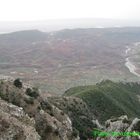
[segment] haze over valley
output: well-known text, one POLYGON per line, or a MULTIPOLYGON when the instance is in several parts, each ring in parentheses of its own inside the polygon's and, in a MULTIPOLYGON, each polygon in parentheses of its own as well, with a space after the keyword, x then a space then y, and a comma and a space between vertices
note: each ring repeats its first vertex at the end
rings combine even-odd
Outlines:
POLYGON ((45 92, 56 94, 62 94, 68 88, 80 85, 90 85, 103 80, 104 79, 110 79, 116 81, 139 81, 139 54, 139 47, 140 35, 140 27, 126 27, 122 28, 105 28, 69 29, 59 30, 61 31, 43 32, 36 30, 21 31, 10 33, 0 35, 0 70, 2 75, 10 76, 15 77, 19 77, 28 82, 40 87, 45 92))
POLYGON ((32 30, 36 29, 45 32, 57 31, 65 29, 69 29, 84 28, 101 28, 118 27, 139 27, 140 25, 140 20, 138 19, 121 19, 103 18, 69 18, 63 19, 63 18, 61 19, 51 19, 45 20, 21 21, 1 21, 0 24, 0 34, 24 30, 32 30))

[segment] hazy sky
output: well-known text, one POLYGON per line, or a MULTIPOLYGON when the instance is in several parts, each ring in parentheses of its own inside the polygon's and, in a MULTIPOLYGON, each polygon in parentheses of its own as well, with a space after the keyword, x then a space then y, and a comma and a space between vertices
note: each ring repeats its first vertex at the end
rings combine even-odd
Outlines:
POLYGON ((124 19, 140 19, 140 0, 0 0, 0 21, 25 21, 53 19, 74 18, 92 18, 90 17, 97 18, 103 18, 124 19))

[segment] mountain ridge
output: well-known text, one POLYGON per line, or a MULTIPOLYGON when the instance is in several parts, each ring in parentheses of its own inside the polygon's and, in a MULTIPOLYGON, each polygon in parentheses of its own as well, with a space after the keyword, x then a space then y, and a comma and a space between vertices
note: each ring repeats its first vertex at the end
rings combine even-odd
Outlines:
POLYGON ((138 117, 140 114, 139 107, 140 103, 138 99, 138 98, 140 95, 139 91, 140 89, 140 84, 138 83, 121 83, 113 82, 109 80, 105 80, 93 86, 86 86, 85 89, 83 85, 83 87, 72 88, 68 90, 64 93, 64 96, 71 96, 78 97, 84 100, 91 109, 91 113, 93 111, 95 115, 96 113, 99 119, 101 122, 103 117, 105 120, 102 121, 108 120, 111 116, 115 115, 116 117, 118 113, 120 115, 128 115, 129 117, 136 116, 138 117), (94 112, 95 109, 96 112, 94 112))

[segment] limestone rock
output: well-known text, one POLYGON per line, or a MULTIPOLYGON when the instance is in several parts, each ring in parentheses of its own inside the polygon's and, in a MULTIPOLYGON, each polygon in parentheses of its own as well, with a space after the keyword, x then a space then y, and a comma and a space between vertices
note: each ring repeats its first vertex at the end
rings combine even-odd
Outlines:
POLYGON ((35 127, 35 121, 32 119, 26 114, 25 113, 22 108, 15 106, 4 101, 0 99, 0 139, 3 140, 32 140, 40 140, 40 136, 39 135, 36 131, 34 125, 35 127))

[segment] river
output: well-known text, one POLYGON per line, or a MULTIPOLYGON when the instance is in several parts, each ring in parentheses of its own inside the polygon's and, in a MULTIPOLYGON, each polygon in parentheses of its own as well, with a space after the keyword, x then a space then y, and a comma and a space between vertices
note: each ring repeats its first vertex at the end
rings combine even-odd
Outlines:
MULTIPOLYGON (((131 73, 138 77, 140 77, 140 74, 137 73, 136 70, 137 69, 135 65, 130 61, 130 56, 128 56, 129 53, 132 49, 128 46, 126 46, 125 55, 129 57, 126 57, 125 62, 126 60, 125 65, 129 70, 131 73)), ((137 47, 139 45, 140 45, 139 41, 138 43, 133 44, 137 47)))

